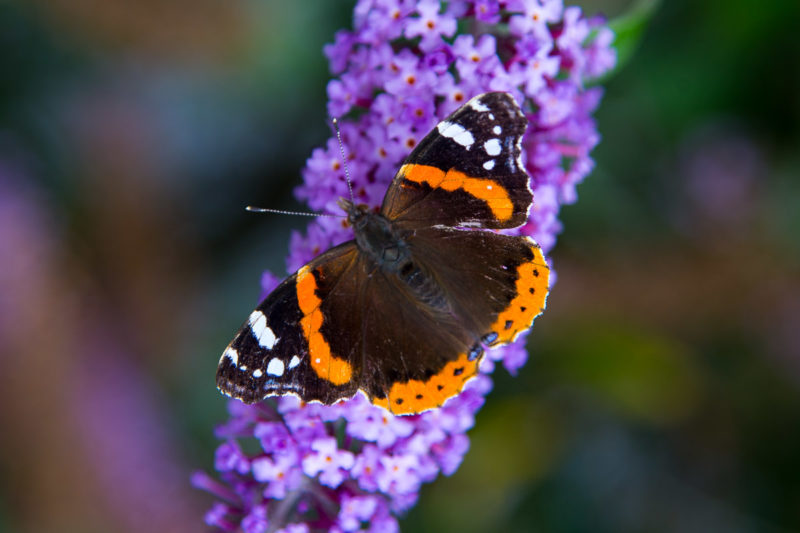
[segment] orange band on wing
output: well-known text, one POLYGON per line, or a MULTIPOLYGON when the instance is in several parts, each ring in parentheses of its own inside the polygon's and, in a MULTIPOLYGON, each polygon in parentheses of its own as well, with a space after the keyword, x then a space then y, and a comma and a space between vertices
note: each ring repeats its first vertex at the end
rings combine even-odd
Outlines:
POLYGON ((323 315, 320 308, 321 300, 316 294, 317 285, 316 280, 307 265, 298 270, 296 285, 298 304, 304 316, 301 320, 304 335, 308 343, 311 366, 319 377, 336 385, 342 385, 350 381, 352 377, 352 366, 345 360, 337 357, 331 353, 330 346, 324 338, 320 330, 323 322, 323 315))
POLYGON ((446 172, 436 167, 426 165, 406 164, 401 167, 399 174, 407 180, 421 184, 426 183, 433 188, 441 188, 448 191, 454 191, 458 189, 462 189, 471 195, 486 202, 495 217, 502 222, 509 220, 513 215, 514 207, 507 190, 496 181, 489 179, 471 177, 461 172, 451 169, 446 172))
POLYGON ((549 287, 549 271, 540 248, 536 245, 532 245, 533 258, 517 267, 518 278, 516 282, 516 290, 517 294, 505 310, 501 312, 491 329, 499 335, 492 345, 511 343, 518 334, 528 329, 536 318, 544 309, 549 287))
POLYGON ((372 398, 371 402, 385 408, 396 415, 413 414, 441 406, 447 399, 456 395, 463 389, 465 382, 477 374, 480 358, 470 361, 466 354, 461 354, 457 360, 447 363, 443 369, 426 381, 420 380, 410 380, 404 383, 397 383, 393 384, 386 398, 372 398))

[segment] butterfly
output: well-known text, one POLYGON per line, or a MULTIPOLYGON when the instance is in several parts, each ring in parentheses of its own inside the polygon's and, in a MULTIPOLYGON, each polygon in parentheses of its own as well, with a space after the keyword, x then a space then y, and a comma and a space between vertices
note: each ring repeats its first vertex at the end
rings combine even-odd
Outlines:
POLYGON ((461 391, 467 381, 477 375, 484 350, 512 342, 544 310, 548 288, 549 268, 538 245, 530 237, 506 235, 495 230, 519 227, 527 221, 533 198, 528 176, 520 159, 522 138, 528 122, 512 95, 499 91, 477 95, 441 122, 413 149, 393 178, 378 212, 343 197, 339 202, 353 230, 355 238, 320 254, 273 290, 250 315, 220 358, 215 382, 222 393, 252 404, 269 396, 293 394, 304 401, 331 404, 362 391, 372 403, 398 415, 418 413, 438 407, 461 391))

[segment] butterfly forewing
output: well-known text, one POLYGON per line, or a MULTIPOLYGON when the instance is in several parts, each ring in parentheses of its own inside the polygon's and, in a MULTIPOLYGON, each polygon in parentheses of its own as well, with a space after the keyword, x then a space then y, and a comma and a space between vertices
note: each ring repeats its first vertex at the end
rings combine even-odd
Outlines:
POLYGON ((520 160, 520 142, 528 123, 513 98, 508 93, 487 93, 474 98, 437 125, 419 144, 406 159, 391 183, 383 202, 382 213, 400 226, 416 227, 437 225, 494 228, 512 228, 525 223, 532 200, 529 178, 520 160))
POLYGON ((325 291, 342 279, 351 280, 351 270, 358 256, 354 243, 349 242, 332 249, 318 257, 282 283, 255 309, 224 352, 220 360, 217 373, 217 385, 223 393, 248 403, 259 401, 270 395, 295 394, 304 400, 329 403, 355 394, 356 384, 352 377, 360 374, 361 361, 345 359, 327 349, 327 340, 320 331, 324 320, 320 309, 325 291), (310 357, 313 350, 315 358, 310 357))

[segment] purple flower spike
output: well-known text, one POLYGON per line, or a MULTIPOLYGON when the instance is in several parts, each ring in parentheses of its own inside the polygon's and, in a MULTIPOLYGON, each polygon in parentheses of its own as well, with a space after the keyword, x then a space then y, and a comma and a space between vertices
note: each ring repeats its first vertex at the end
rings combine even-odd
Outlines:
MULTIPOLYGON (((400 162, 438 121, 477 94, 489 91, 509 91, 525 111, 530 124, 522 142, 522 161, 531 176, 534 201, 527 224, 510 232, 532 236, 547 254, 561 229, 560 206, 577 200, 576 186, 594 167, 590 152, 600 140, 592 116, 602 94, 599 88, 586 89, 587 81, 607 73, 616 63, 612 32, 601 18, 587 19, 578 7, 564 7, 562 0, 462 0, 444 3, 436 0, 359 0, 354 10, 354 31, 340 31, 324 51, 335 77, 328 85, 328 112, 338 118, 356 200, 377 208, 400 162), (456 34, 457 27, 474 29, 475 33, 456 34)), ((469 448, 467 433, 493 384, 490 375, 499 362, 514 375, 528 359, 523 338, 514 344, 488 351, 480 366, 480 373, 442 407, 417 415, 396 417, 359 395, 333 405, 303 404, 295 397, 286 397, 249 407, 231 399, 229 420, 216 430, 222 442, 214 459, 220 481, 200 473, 193 477, 194 484, 221 499, 206 515, 206 523, 227 531, 302 533, 365 531, 395 533, 398 529, 397 517, 416 503, 421 485, 457 470, 469 448), (249 439, 260 451, 246 454, 235 439, 249 439)), ((324 147, 313 150, 295 195, 314 209, 340 214, 336 201, 349 194, 337 140, 333 135, 324 147)), ((337 218, 319 218, 291 239, 287 265, 291 273, 331 246, 352 238, 352 231, 337 218)), ((262 280, 264 292, 274 287, 278 280, 268 273, 262 280)))

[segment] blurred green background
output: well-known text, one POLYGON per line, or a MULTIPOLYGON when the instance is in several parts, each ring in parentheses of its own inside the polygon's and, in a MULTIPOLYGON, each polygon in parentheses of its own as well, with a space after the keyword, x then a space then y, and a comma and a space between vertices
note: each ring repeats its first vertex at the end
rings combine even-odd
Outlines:
MULTIPOLYGON (((306 219, 244 213, 247 203, 286 209, 303 208, 290 196, 306 157, 328 137, 324 87, 330 76, 321 50, 337 29, 349 27, 353 2, 54 0, 0 3, 0 483, 0 532, 200 531, 210 497, 188 486, 194 468, 212 469, 214 424, 226 419, 225 402, 212 384, 219 353, 258 298, 261 270, 282 273, 290 232, 305 227, 306 219)), ((667 0, 652 11, 650 2, 602 0, 582 3, 587 13, 606 13, 626 38, 625 64, 605 82, 606 95, 596 116, 603 141, 594 153, 598 167, 579 189, 579 202, 563 210, 564 231, 551 255, 559 279, 529 341, 531 359, 516 378, 497 370, 496 385, 470 434, 473 445, 458 473, 423 488, 418 506, 400 523, 405 531, 696 532, 800 531, 800 83, 800 3, 794 0, 768 2, 667 0)))

